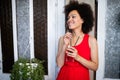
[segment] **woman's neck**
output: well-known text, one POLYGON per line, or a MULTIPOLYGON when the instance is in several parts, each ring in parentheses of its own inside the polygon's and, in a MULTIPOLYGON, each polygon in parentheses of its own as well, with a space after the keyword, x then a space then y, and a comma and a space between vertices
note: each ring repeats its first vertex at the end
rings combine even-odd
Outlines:
POLYGON ((75 37, 82 36, 85 34, 81 31, 73 31, 72 33, 74 37, 77 36, 75 37))

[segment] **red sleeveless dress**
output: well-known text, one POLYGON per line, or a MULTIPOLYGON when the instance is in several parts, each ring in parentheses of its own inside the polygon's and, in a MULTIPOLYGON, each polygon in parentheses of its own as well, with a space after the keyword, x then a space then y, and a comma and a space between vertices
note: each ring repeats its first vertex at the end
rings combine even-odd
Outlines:
MULTIPOLYGON (((64 64, 60 70, 59 72, 56 80, 90 80, 89 76, 89 72, 88 68, 84 67, 83 65, 76 61, 72 59, 74 58, 68 57, 65 56, 65 60, 64 64)), ((90 60, 90 48, 88 42, 89 35, 87 34, 85 34, 83 39, 81 43, 75 46, 74 47, 78 50, 78 54, 84 58, 88 60, 90 60)))

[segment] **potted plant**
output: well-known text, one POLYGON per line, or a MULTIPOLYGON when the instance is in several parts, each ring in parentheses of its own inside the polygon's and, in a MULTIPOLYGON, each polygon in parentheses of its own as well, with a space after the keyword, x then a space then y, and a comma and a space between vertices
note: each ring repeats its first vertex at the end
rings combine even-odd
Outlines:
POLYGON ((19 60, 15 62, 13 66, 13 68, 11 72, 10 79, 13 80, 44 80, 44 75, 45 73, 43 65, 43 61, 41 61, 35 58, 28 60, 29 59, 19 58, 21 59, 17 59, 19 60))

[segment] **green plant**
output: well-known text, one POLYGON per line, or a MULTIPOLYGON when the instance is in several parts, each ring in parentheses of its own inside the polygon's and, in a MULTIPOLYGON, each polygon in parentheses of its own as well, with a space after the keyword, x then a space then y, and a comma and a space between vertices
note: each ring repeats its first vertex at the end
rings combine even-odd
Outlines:
POLYGON ((30 60, 22 58, 19 58, 21 59, 17 59, 19 60, 15 62, 13 66, 13 68, 11 72, 10 79, 13 80, 44 80, 44 75, 45 73, 43 65, 43 61, 41 61, 35 58, 30 60))

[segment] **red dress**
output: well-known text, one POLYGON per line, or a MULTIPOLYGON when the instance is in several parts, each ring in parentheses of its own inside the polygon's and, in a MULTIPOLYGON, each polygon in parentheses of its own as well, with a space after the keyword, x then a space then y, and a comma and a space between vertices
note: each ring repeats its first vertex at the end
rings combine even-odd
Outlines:
MULTIPOLYGON (((65 56, 65 62, 63 66, 62 67, 59 72, 56 80, 90 80, 89 76, 89 72, 88 68, 84 67, 83 65, 76 61, 74 60, 73 62, 73 60, 70 56, 69 58, 65 56)), ((88 42, 89 35, 87 34, 86 33, 81 43, 75 46, 74 47, 78 50, 78 54, 84 58, 88 60, 90 60, 90 48, 88 42)))

